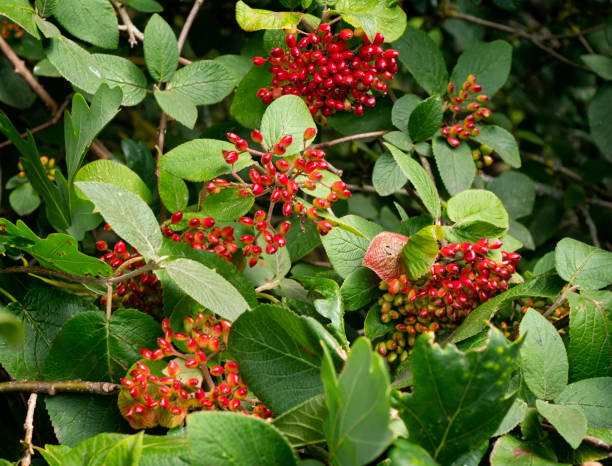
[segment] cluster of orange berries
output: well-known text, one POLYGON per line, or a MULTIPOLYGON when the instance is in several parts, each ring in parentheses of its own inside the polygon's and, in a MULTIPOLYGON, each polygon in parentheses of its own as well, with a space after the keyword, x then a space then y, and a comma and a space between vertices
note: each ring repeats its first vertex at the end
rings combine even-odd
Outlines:
MULTIPOLYGON (((282 157, 294 140, 291 135, 285 135, 270 148, 264 147, 262 134, 257 130, 252 130, 251 137, 254 141, 262 145, 264 153, 254 152, 261 155, 249 171, 249 182, 242 179, 233 168, 240 154, 248 150, 248 142, 231 132, 226 135, 234 145, 236 150, 223 151, 224 160, 232 167, 232 174, 236 181, 230 181, 220 178, 214 179, 207 184, 206 188, 209 195, 219 194, 223 189, 236 189, 239 196, 259 198, 269 195, 269 207, 267 211, 258 210, 251 216, 244 216, 238 219, 239 224, 254 228, 252 234, 243 234, 239 240, 244 244, 243 253, 248 259, 250 267, 256 265, 264 249, 269 254, 273 254, 286 245, 285 236, 291 225, 289 221, 284 221, 276 229, 271 223, 272 215, 276 205, 280 205, 282 213, 286 218, 296 214, 301 218, 317 222, 317 231, 324 236, 333 228, 330 222, 321 218, 319 212, 329 209, 338 199, 348 199, 351 195, 344 182, 338 180, 329 185, 322 180, 323 174, 329 166, 325 159, 325 152, 318 149, 305 149, 290 161, 282 157), (301 190, 308 192, 316 189, 318 184, 330 189, 326 198, 314 197, 311 207, 306 207, 301 198, 297 197, 301 190), (262 247, 258 243, 259 237, 266 244, 262 247)), ((304 142, 313 139, 316 134, 316 128, 307 128, 304 133, 304 142)))
POLYGON ((350 111, 359 116, 363 114, 365 107, 373 107, 376 103, 376 97, 371 93, 374 90, 386 95, 389 86, 384 82, 391 80, 398 69, 397 58, 399 54, 397 50, 381 48, 385 38, 378 32, 371 42, 361 29, 356 30, 344 29, 336 34, 331 33, 331 24, 321 24, 313 33, 297 32, 305 36, 299 40, 294 33, 287 34, 285 38, 286 48, 278 47, 272 48, 267 59, 259 56, 252 59, 256 67, 270 63, 269 71, 273 74, 272 85, 258 90, 257 95, 266 106, 279 96, 291 94, 304 97, 310 111, 314 115, 330 116, 339 111, 350 111), (361 40, 353 39, 361 34, 361 40))
POLYGON ((24 33, 23 29, 19 25, 15 23, 10 22, 4 19, 0 25, 0 34, 4 39, 18 38, 16 39, 23 37, 24 33))
POLYGON ((480 133, 480 130, 476 127, 476 123, 481 120, 490 117, 491 110, 481 105, 489 101, 489 97, 484 94, 479 94, 482 90, 482 86, 476 82, 476 76, 471 73, 455 96, 455 84, 450 81, 447 87, 447 92, 449 100, 448 104, 450 109, 453 114, 453 121, 456 121, 460 113, 468 113, 464 118, 462 124, 444 124, 441 129, 441 134, 446 138, 449 145, 456 147, 461 144, 460 139, 467 139, 480 133))
POLYGON ((457 327, 467 316, 473 310, 496 295, 508 289, 507 281, 515 271, 515 267, 521 256, 517 253, 501 251, 502 262, 498 262, 486 256, 490 250, 498 249, 503 245, 500 240, 489 241, 484 238, 475 243, 455 243, 442 247, 439 254, 427 275, 412 283, 405 274, 380 284, 380 289, 386 292, 378 300, 381 310, 381 323, 394 323, 394 329, 387 340, 377 344, 377 351, 391 363, 397 360, 402 361, 407 358, 417 336, 425 332, 436 332, 441 329, 448 330, 457 327))
MULTIPOLYGON (((162 288, 158 278, 152 273, 143 273, 132 278, 119 282, 112 297, 112 309, 131 308, 140 310, 155 317, 161 317, 162 309, 162 288)), ((146 262, 135 249, 127 246, 125 242, 119 240, 111 251, 105 241, 96 241, 95 246, 98 251, 106 253, 99 258, 112 267, 115 272, 115 276, 119 277, 144 266, 146 262)), ((107 299, 107 294, 101 297, 101 304, 105 306, 107 299)))
MULTIPOLYGON (((41 156, 40 161, 47 175, 50 180, 55 180, 55 173, 57 169, 54 158, 49 158, 46 156, 41 156)), ((17 165, 20 171, 17 175, 18 178, 26 178, 26 174, 22 163, 19 161, 17 165)))
POLYGON ((220 353, 226 350, 231 322, 217 319, 213 314, 199 313, 195 318, 187 317, 183 321, 184 332, 174 332, 167 317, 162 321, 163 337, 158 338, 158 348, 154 350, 142 349, 141 354, 147 362, 139 361, 121 381, 121 389, 118 399, 119 410, 134 429, 150 428, 159 425, 169 428, 182 424, 188 412, 196 410, 220 410, 248 414, 265 419, 272 417, 270 410, 253 398, 248 398, 248 389, 240 376, 238 364, 231 360, 215 364, 210 363, 220 353), (172 358, 166 363, 166 358, 172 358))

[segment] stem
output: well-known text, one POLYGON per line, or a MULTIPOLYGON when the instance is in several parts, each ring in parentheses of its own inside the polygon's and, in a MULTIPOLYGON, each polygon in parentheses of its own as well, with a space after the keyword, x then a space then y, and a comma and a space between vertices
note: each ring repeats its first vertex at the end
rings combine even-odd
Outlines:
POLYGON ((260 293, 264 291, 273 289, 279 286, 281 281, 277 280, 273 280, 263 284, 255 289, 255 293, 260 293))
POLYGON ((575 291, 577 288, 577 286, 568 286, 554 303, 543 313, 543 317, 547 318, 549 316, 559 307, 565 302, 569 293, 575 291))
POLYGON ((598 238, 597 228, 590 214, 587 206, 580 206, 579 209, 582 213, 585 218, 585 221, 588 227, 594 247, 601 248, 600 242, 598 238))
POLYGON ((384 130, 382 131, 377 131, 352 135, 316 144, 310 146, 310 149, 320 149, 326 147, 328 147, 346 142, 356 140, 376 137, 380 137, 389 132, 389 131, 384 130))
POLYGON ((178 43, 179 55, 180 55, 187 37, 189 31, 198 12, 202 5, 204 0, 195 0, 195 1, 189 14, 182 29, 178 39, 178 43))
POLYGON ((144 35, 132 22, 123 4, 117 1, 112 2, 116 9, 124 25, 124 28, 119 28, 127 30, 129 38, 128 37, 128 42, 131 48, 138 44, 138 40, 144 41, 144 35))
POLYGON ((112 305, 113 285, 109 283, 107 285, 106 314, 107 321, 108 320, 110 320, 112 312, 112 305))
POLYGON ((34 453, 32 442, 33 428, 34 430, 33 420, 38 396, 37 393, 31 393, 27 405, 27 412, 25 421, 24 425, 25 433, 25 438, 22 443, 25 451, 24 456, 21 461, 21 466, 29 466, 31 463, 31 457, 34 453))
POLYGON ((70 381, 12 381, 0 383, 0 393, 5 392, 21 392, 44 393, 52 396, 60 392, 84 393, 88 393, 104 395, 108 395, 120 390, 120 385, 107 382, 92 382, 76 380, 70 381))

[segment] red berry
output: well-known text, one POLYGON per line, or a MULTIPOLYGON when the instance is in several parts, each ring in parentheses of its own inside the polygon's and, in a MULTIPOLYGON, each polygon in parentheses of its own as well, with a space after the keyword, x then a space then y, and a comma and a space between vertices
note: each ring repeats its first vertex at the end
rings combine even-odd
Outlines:
POLYGON ((179 211, 176 212, 171 215, 171 223, 175 224, 179 223, 182 219, 183 217, 183 213, 179 211))

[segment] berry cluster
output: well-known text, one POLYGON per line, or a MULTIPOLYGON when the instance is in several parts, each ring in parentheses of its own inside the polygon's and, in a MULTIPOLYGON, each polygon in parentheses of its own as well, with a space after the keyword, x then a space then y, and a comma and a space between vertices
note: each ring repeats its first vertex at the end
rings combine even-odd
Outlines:
POLYGON ((18 24, 10 22, 4 19, 0 25, 0 34, 3 38, 7 39, 16 38, 20 38, 24 35, 24 31, 18 24))
POLYGON ((230 262, 233 254, 238 250, 238 246, 234 241, 234 227, 228 226, 221 228, 215 225, 215 220, 210 217, 201 218, 193 217, 189 218, 186 227, 181 228, 181 223, 184 217, 182 212, 178 211, 172 214, 169 225, 162 228, 163 234, 176 242, 183 242, 188 244, 195 249, 211 251, 230 262))
MULTIPOLYGON (((49 158, 46 156, 41 156, 40 161, 47 175, 50 180, 55 180, 55 173, 57 169, 54 158, 49 158)), ((17 175, 18 178, 26 178, 26 174, 23 165, 19 161, 17 165, 20 171, 17 175)))
MULTIPOLYGON (((269 254, 274 254, 287 243, 285 237, 291 225, 288 221, 284 221, 276 228, 270 223, 275 205, 281 205, 282 214, 286 217, 296 214, 303 220, 307 219, 317 222, 317 230, 322 235, 326 235, 333 227, 329 221, 320 218, 319 212, 328 209, 339 199, 348 199, 351 195, 344 182, 338 180, 329 185, 322 180, 324 171, 330 166, 324 159, 325 155, 324 151, 316 149, 305 150, 290 160, 272 157, 284 155, 293 140, 292 136, 286 135, 270 148, 264 147, 265 153, 255 151, 251 153, 261 154, 259 161, 255 162, 249 172, 249 182, 245 181, 236 172, 233 165, 238 161, 239 154, 248 150, 248 143, 232 132, 226 136, 235 146, 236 150, 223 151, 224 160, 232 167, 232 174, 236 181, 230 181, 220 178, 211 180, 205 187, 209 195, 217 195, 224 189, 236 189, 239 196, 259 198, 269 195, 269 207, 267 211, 257 210, 252 217, 246 216, 239 218, 238 222, 244 226, 253 228, 252 234, 243 234, 239 240, 244 244, 243 253, 248 259, 251 267, 257 264, 264 249, 269 254), (329 192, 326 198, 314 197, 311 207, 306 207, 303 200, 297 196, 301 190, 310 191, 316 189, 318 184, 327 188, 329 192), (257 244, 260 237, 264 240, 264 247, 257 244)), ((316 134, 316 128, 307 128, 304 133, 304 141, 311 140, 316 134)), ((252 130, 251 137, 254 141, 262 145, 263 138, 259 130, 252 130)))
POLYGON ((478 169, 482 169, 484 167, 488 167, 492 165, 494 161, 492 155, 493 149, 486 145, 482 145, 477 149, 472 150, 472 157, 478 169))
MULTIPOLYGON (((162 313, 162 292, 161 285, 157 277, 152 273, 144 273, 118 283, 112 298, 112 309, 131 308, 140 310, 155 317, 160 318, 162 313)), ((145 261, 136 251, 128 247, 125 242, 119 240, 111 251, 105 241, 97 241, 95 246, 98 251, 106 253, 99 258, 104 262, 110 265, 114 270, 116 276, 121 276, 125 273, 133 271, 145 265, 145 261)), ((107 296, 103 295, 101 299, 101 304, 106 305, 107 296)))
POLYGON ((484 238, 475 243, 455 243, 442 247, 439 254, 431 268, 430 273, 416 281, 411 283, 405 274, 388 282, 381 282, 380 289, 386 291, 378 301, 381 308, 381 322, 395 324, 389 339, 378 344, 376 350, 390 362, 406 359, 417 335, 426 332, 436 332, 441 329, 447 330, 457 327, 472 310, 501 292, 508 289, 507 281, 515 271, 515 265, 520 259, 520 255, 513 252, 501 251, 502 262, 497 262, 486 256, 491 249, 498 249, 503 245, 499 239, 491 242, 484 238))
POLYGON ((449 82, 447 89, 449 101, 447 104, 453 115, 452 122, 444 124, 441 129, 441 134, 446 138, 449 145, 456 147, 460 145, 460 139, 467 139, 473 136, 477 136, 480 132, 476 125, 478 121, 490 117, 491 110, 481 105, 489 100, 488 96, 484 94, 479 94, 482 90, 482 86, 476 82, 476 76, 471 73, 455 96, 455 83, 449 82), (456 122, 460 114, 467 112, 468 113, 463 119, 462 124, 456 122))
POLYGON ((212 314, 199 313, 196 318, 188 317, 184 319, 184 332, 173 332, 167 317, 162 322, 164 337, 158 338, 158 348, 154 350, 142 349, 141 354, 148 363, 139 361, 126 377, 121 379, 121 391, 118 398, 118 404, 120 411, 134 429, 150 428, 159 425, 170 428, 180 425, 189 411, 201 409, 239 412, 266 419, 271 417, 272 413, 255 399, 247 398, 248 390, 239 374, 238 363, 228 360, 223 364, 210 362, 226 348, 231 323, 218 319, 212 314), (172 357, 166 364, 165 359, 172 357))
MULTIPOLYGON (((553 299, 539 299, 535 301, 528 298, 519 301, 519 308, 513 307, 506 312, 497 313, 494 320, 495 325, 501 328, 507 338, 511 338, 517 336, 520 323, 522 317, 530 307, 543 315, 553 303, 553 299)), ((569 303, 566 301, 554 310, 547 318, 550 322, 554 323, 564 318, 569 316, 570 310, 569 303)), ((565 328, 559 328, 558 330, 561 335, 565 334, 565 328)))
POLYGON ((386 95, 389 86, 384 82, 390 80, 398 70, 397 58, 399 53, 393 49, 384 50, 381 46, 384 41, 383 36, 378 32, 371 42, 361 30, 342 29, 338 34, 332 34, 330 24, 321 24, 315 32, 309 34, 298 31, 305 36, 300 39, 290 32, 285 38, 287 49, 279 47, 272 48, 267 59, 258 56, 252 59, 256 66, 264 66, 267 61, 271 65, 269 71, 273 74, 272 85, 258 90, 257 95, 266 106, 280 96, 290 94, 304 97, 312 115, 332 116, 337 111, 350 111, 359 116, 363 114, 365 107, 373 107, 376 103, 376 97, 372 94, 374 90, 386 95), (358 34, 362 34, 362 40, 352 39, 358 34))

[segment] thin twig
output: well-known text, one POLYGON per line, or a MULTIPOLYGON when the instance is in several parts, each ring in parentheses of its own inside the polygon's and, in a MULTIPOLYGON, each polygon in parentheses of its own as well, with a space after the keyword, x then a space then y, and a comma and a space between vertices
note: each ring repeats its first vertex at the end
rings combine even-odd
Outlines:
POLYGON ((106 316, 107 320, 110 320, 112 313, 112 302, 113 290, 113 286, 111 283, 107 283, 106 305, 106 316))
POLYGON ((555 40, 568 38, 572 38, 582 34, 587 35, 598 31, 604 28, 606 24, 598 24, 600 25, 595 25, 578 32, 575 31, 571 33, 566 33, 554 35, 551 35, 540 37, 544 40, 555 40))
POLYGON ((577 286, 568 286, 559 297, 543 314, 545 318, 549 316, 559 307, 567 300, 567 295, 571 292, 575 291, 577 288, 577 286))
POLYGON ((77 380, 67 381, 16 381, 0 382, 0 393, 5 392, 21 392, 44 393, 52 396, 60 392, 85 393, 89 393, 103 395, 111 394, 120 390, 120 385, 108 382, 93 382, 77 380))
POLYGON ((122 29, 120 25, 120 30, 125 29, 128 33, 128 42, 131 48, 138 44, 138 40, 144 41, 144 35, 132 22, 123 4, 117 1, 112 2, 116 9, 123 23, 124 27, 122 29))
POLYGON ((590 214, 587 206, 582 205, 579 208, 585 218, 585 221, 588 227, 594 247, 600 248, 600 242, 598 238, 597 228, 590 214))
POLYGON ((178 39, 178 45, 179 55, 180 55, 186 40, 189 31, 198 12, 202 5, 204 0, 195 0, 195 1, 182 29, 178 39))
POLYGON ((32 442, 33 431, 34 427, 34 414, 38 397, 37 393, 31 393, 28 400, 26 417, 24 425, 25 433, 25 438, 22 443, 24 448, 24 455, 21 461, 21 466, 29 466, 31 463, 31 457, 34 453, 32 442))
POLYGON ((256 293, 260 293, 264 291, 273 289, 279 286, 281 281, 277 280, 273 280, 265 283, 256 288, 255 291, 256 293))
POLYGON ((460 19, 487 27, 504 31, 526 39, 533 43, 537 47, 548 53, 559 60, 571 66, 588 72, 593 72, 590 69, 572 61, 541 42, 540 39, 521 28, 516 28, 487 20, 471 15, 455 11, 449 11, 447 16, 460 19))
POLYGON ((378 137, 382 136, 390 131, 383 130, 385 131, 377 131, 371 132, 352 135, 341 138, 335 139, 330 141, 326 141, 318 144, 311 145, 308 149, 319 149, 332 146, 346 142, 362 139, 378 137))
MULTIPOLYGON (((72 95, 71 93, 66 99, 63 104, 59 107, 52 119, 30 130, 29 133, 34 134, 54 125, 62 118, 64 111, 70 102, 72 95)), ((0 143, 0 149, 13 144, 11 140, 8 140, 0 143)), ((21 134, 21 138, 26 138, 28 134, 28 131, 21 134)))
POLYGON ((0 36, 0 48, 7 57, 14 67, 16 73, 21 75, 30 87, 41 99, 51 112, 53 114, 57 114, 58 105, 57 103, 36 79, 26 66, 24 61, 20 59, 7 42, 0 36))

